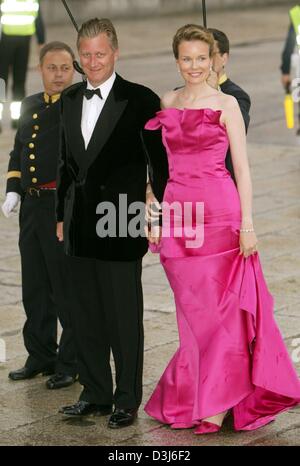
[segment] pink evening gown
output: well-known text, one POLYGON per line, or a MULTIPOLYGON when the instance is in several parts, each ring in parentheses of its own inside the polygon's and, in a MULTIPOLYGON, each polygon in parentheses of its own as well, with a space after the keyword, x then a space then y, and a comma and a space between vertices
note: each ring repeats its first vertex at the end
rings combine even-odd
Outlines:
POLYGON ((180 346, 169 363, 145 407, 145 411, 152 417, 174 428, 190 428, 199 424, 201 419, 232 409, 235 430, 253 430, 273 421, 275 415, 297 405, 300 401, 300 382, 273 316, 273 299, 266 285, 258 253, 246 259, 239 253, 239 230, 241 222, 241 212, 238 191, 224 163, 229 143, 226 129, 220 122, 221 111, 209 109, 186 109, 168 108, 158 112, 144 127, 148 130, 162 129, 163 142, 167 150, 169 167, 169 177, 164 196, 164 202, 191 202, 194 210, 195 202, 204 202, 204 241, 201 247, 187 248, 185 232, 179 238, 174 233, 175 220, 169 222, 171 235, 165 237, 163 221, 163 235, 159 247, 149 247, 154 252, 160 252, 160 259, 174 294, 180 346))

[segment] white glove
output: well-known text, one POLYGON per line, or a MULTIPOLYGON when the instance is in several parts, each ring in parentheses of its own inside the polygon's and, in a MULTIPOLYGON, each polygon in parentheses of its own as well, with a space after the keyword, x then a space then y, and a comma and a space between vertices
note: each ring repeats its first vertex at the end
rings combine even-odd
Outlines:
POLYGON ((2 210, 4 215, 8 218, 12 212, 18 205, 20 200, 20 196, 18 193, 14 192, 8 192, 6 196, 6 200, 5 201, 2 205, 2 210))

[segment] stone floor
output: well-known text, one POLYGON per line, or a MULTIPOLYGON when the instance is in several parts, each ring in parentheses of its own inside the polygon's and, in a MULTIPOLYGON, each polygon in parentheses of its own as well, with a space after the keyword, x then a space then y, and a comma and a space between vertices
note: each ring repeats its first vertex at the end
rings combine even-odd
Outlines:
MULTIPOLYGON (((299 142, 293 131, 284 129, 283 92, 280 85, 279 60, 288 23, 287 10, 277 7, 267 9, 228 12, 221 15, 213 14, 209 17, 209 25, 225 30, 231 38, 233 43, 229 73, 231 78, 247 90, 252 97, 251 126, 248 137, 250 162, 253 179, 255 224, 259 239, 261 259, 269 288, 275 298, 275 316, 283 334, 288 349, 300 374, 300 249, 299 245, 300 223, 300 163, 299 142)), ((279 416, 274 423, 251 433, 233 433, 230 419, 222 432, 213 436, 196 437, 191 430, 173 431, 151 419, 141 409, 138 422, 132 427, 115 432, 106 428, 107 419, 90 417, 82 420, 63 419, 57 412, 60 406, 76 400, 80 392, 80 384, 54 392, 47 391, 42 376, 29 381, 13 383, 7 379, 8 371, 21 366, 26 358, 22 338, 22 328, 24 321, 21 298, 20 260, 18 250, 18 219, 16 214, 8 220, 0 215, 0 344, 6 344, 6 361, 0 364, 0 445, 121 445, 125 446, 160 445, 169 446, 216 445, 299 445, 300 425, 300 408, 296 408, 279 416)), ((146 84, 161 94, 179 83, 170 48, 171 38, 177 27, 185 23, 201 19, 185 16, 156 19, 158 20, 117 21, 123 55, 118 66, 119 73, 132 80, 146 84)), ((178 346, 176 323, 173 298, 157 256, 148 254, 144 261, 143 279, 145 298, 145 337, 144 403, 149 396, 164 368, 178 346)), ((5 179, 9 151, 13 142, 13 132, 9 129, 6 115, 4 131, 0 137, 0 170, 1 182, 0 199, 4 199, 5 179)), ((33 46, 28 83, 28 93, 37 92, 42 88, 36 68, 36 50, 33 46)), ((71 27, 52 27, 48 29, 48 39, 60 38, 73 45, 75 37, 71 27)))

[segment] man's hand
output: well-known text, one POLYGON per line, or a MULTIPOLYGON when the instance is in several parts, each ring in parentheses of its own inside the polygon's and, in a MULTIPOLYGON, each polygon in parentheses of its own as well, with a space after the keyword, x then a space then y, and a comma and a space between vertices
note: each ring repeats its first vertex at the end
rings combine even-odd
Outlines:
POLYGON ((289 74, 282 74, 281 79, 282 84, 285 90, 286 89, 291 85, 291 75, 289 74))
POLYGON ((64 238, 63 237, 63 222, 58 222, 57 224, 56 233, 57 237, 60 242, 62 242, 64 238))
POLYGON ((2 205, 2 211, 6 218, 7 216, 7 219, 18 205, 20 200, 20 196, 18 193, 14 192, 8 192, 6 196, 6 200, 5 201, 2 205))

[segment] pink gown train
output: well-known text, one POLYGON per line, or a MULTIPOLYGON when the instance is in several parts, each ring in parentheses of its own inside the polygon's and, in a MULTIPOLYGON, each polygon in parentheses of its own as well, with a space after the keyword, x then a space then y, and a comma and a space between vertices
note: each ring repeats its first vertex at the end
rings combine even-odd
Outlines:
POLYGON ((165 222, 160 247, 150 247, 155 252, 160 252, 160 259, 174 293, 180 345, 167 366, 144 409, 150 416, 174 428, 188 428, 198 425, 201 419, 232 409, 235 430, 253 430, 273 421, 275 415, 300 403, 300 382, 273 316, 273 299, 266 285, 258 254, 245 259, 239 252, 239 231, 241 218, 240 199, 235 185, 225 166, 228 139, 225 127, 220 122, 221 111, 209 109, 183 109, 169 108, 159 112, 146 125, 146 129, 151 130, 162 128, 163 141, 167 151, 170 175, 164 195, 164 202, 191 203, 193 212, 192 227, 197 222, 195 202, 204 202, 204 241, 201 247, 186 248, 186 240, 191 240, 191 230, 183 231, 180 237, 175 233, 178 226, 178 213, 166 224, 171 233, 167 238, 165 222))

